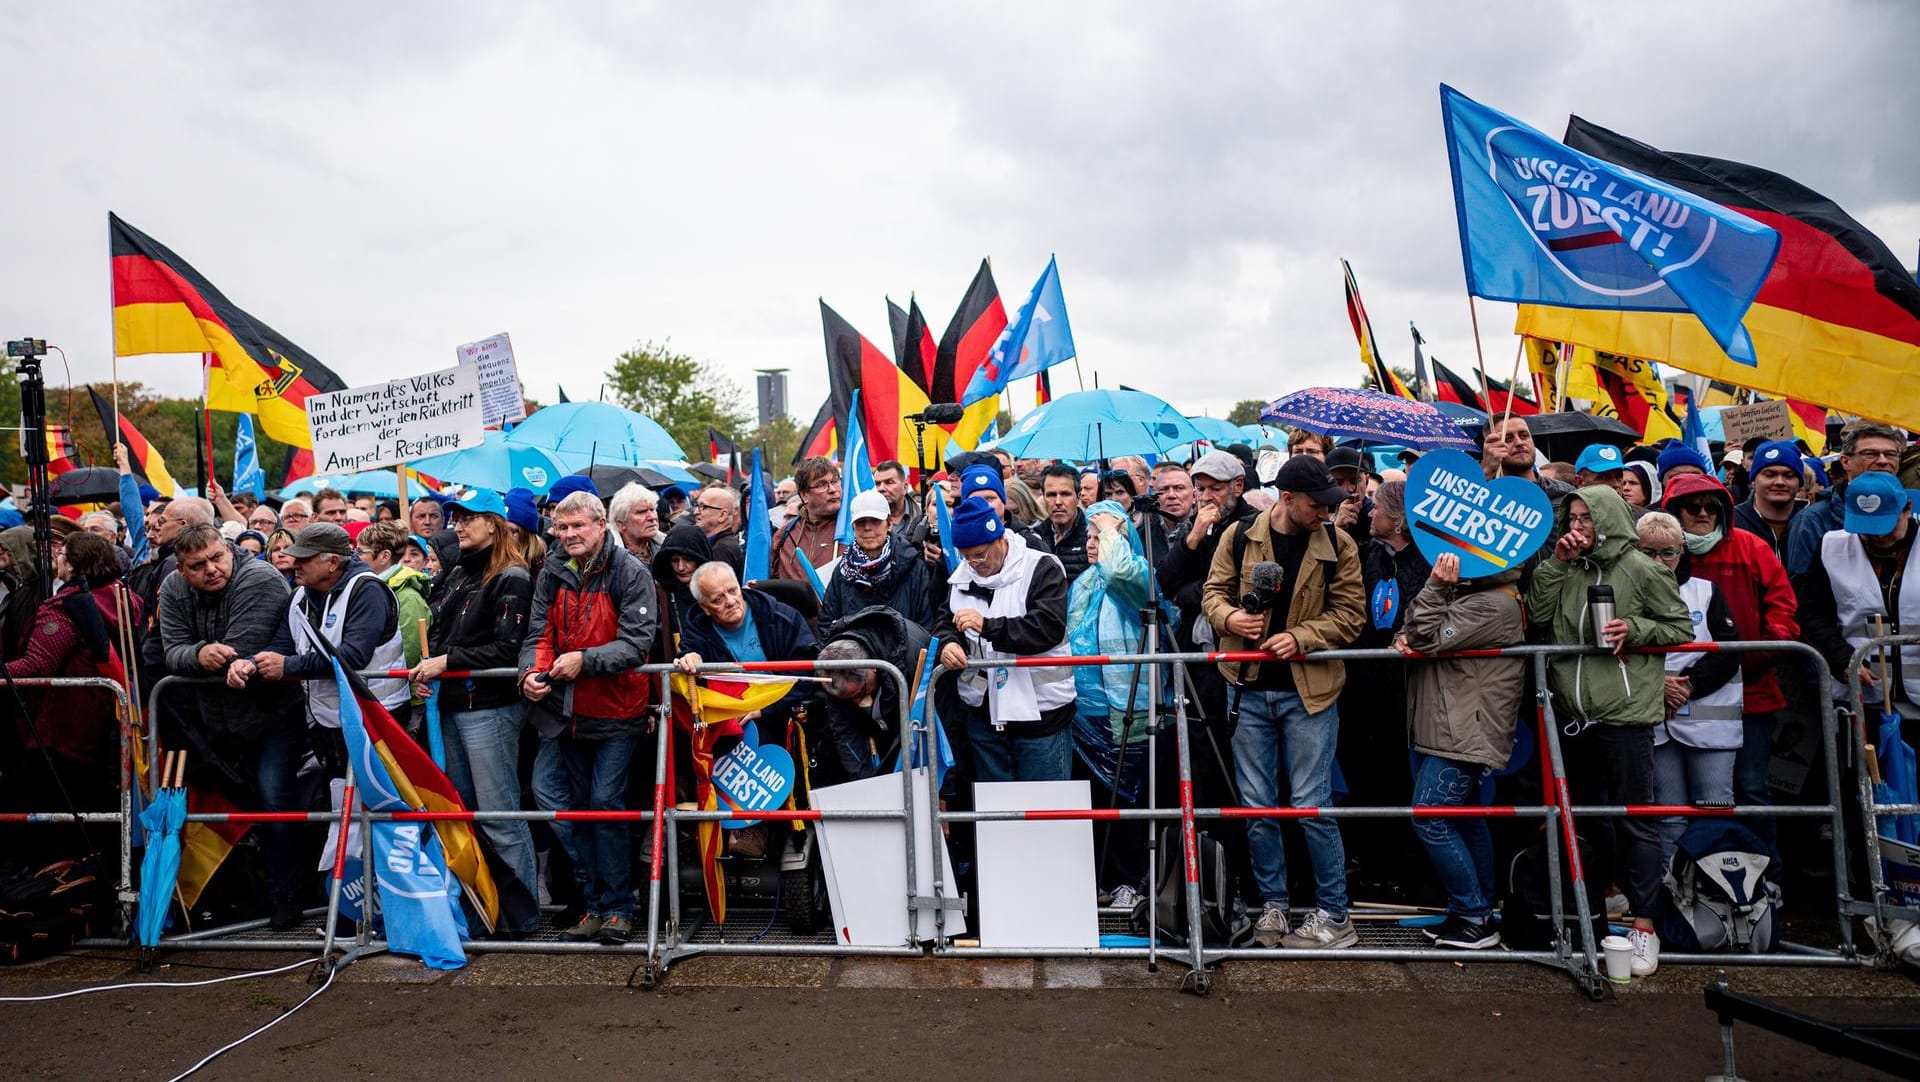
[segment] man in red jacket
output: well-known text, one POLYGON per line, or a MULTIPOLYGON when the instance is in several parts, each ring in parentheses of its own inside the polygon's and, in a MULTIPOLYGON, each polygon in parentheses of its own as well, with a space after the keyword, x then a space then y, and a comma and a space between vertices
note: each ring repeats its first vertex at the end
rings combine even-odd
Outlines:
MULTIPOLYGON (((1722 483, 1707 475, 1674 476, 1665 489, 1663 505, 1683 525, 1689 574, 1713 582, 1724 596, 1741 640, 1798 640, 1797 599, 1781 561, 1764 538, 1734 527, 1734 504, 1722 483)), ((1773 729, 1787 702, 1774 671, 1777 660, 1773 655, 1747 653, 1742 664, 1745 691, 1743 743, 1735 764, 1735 797, 1741 805, 1771 804, 1768 779, 1773 729)))

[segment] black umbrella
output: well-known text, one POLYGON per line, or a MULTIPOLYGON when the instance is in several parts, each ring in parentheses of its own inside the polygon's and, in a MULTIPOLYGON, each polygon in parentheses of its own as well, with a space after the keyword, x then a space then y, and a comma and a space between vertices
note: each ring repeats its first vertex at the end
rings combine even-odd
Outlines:
POLYGON ((670 486, 675 483, 670 477, 652 468, 617 464, 596 464, 588 470, 576 471, 576 476, 585 475, 591 479, 597 491, 609 497, 627 484, 636 482, 656 490, 670 486))
POLYGON ((1551 460, 1573 460, 1587 445, 1602 444, 1624 447, 1641 442, 1642 435, 1617 419, 1579 412, 1563 411, 1525 417, 1538 449, 1551 460))
POLYGON ((712 463, 694 463, 688 467, 690 473, 712 481, 727 482, 729 474, 725 468, 712 463))
POLYGON ((111 502, 120 499, 119 476, 117 469, 104 467, 83 467, 66 472, 54 478, 50 488, 48 500, 50 504, 57 505, 111 502))

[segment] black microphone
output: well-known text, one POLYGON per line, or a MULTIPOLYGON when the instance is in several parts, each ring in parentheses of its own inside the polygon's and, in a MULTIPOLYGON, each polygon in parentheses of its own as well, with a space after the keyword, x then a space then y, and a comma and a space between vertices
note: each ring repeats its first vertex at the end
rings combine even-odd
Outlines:
POLYGON ((1284 577, 1284 569, 1277 562, 1264 561, 1254 565, 1250 574, 1253 589, 1268 594, 1275 593, 1281 588, 1284 577))
POLYGON ((925 423, 936 425, 957 423, 962 420, 965 414, 965 408, 956 403, 929 404, 919 415, 908 415, 908 420, 916 416, 925 423))

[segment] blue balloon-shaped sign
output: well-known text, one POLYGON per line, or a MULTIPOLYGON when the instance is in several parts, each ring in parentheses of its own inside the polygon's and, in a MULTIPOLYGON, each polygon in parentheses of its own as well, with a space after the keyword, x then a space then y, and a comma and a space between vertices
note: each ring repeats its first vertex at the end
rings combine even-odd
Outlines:
MULTIPOLYGON (((743 727, 741 740, 734 748, 714 762, 711 774, 714 787, 726 809, 738 811, 765 811, 779 808, 786 802, 794 784, 795 766, 789 751, 778 745, 760 745, 757 724, 748 721, 743 727)), ((724 829, 742 829, 754 824, 752 820, 737 819, 722 821, 724 829)))
POLYGON ((1554 509, 1536 483, 1518 477, 1485 478, 1480 465, 1463 452, 1447 450, 1429 453, 1418 460, 1408 472, 1406 494, 1407 523, 1418 549, 1431 562, 1446 552, 1458 556, 1462 578, 1482 578, 1520 565, 1544 544, 1553 529, 1554 509))

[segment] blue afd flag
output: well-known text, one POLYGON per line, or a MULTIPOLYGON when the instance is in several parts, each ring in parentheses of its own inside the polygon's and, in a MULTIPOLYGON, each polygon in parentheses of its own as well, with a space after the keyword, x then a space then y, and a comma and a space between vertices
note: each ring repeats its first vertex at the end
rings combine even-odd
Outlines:
POLYGON ((746 529, 746 540, 744 560, 744 580, 750 582, 771 579, 771 544, 772 536, 769 505, 770 490, 762 467, 760 447, 753 450, 746 529))
POLYGON ((962 559, 952 539, 952 525, 949 508, 941 490, 937 486, 929 491, 929 496, 934 503, 937 528, 948 574, 954 574, 962 559))
MULTIPOLYGON (((431 823, 382 821, 371 824, 377 893, 390 951, 416 955, 430 968, 457 969, 466 964, 462 944, 467 930, 459 901, 458 884, 449 873, 437 833, 431 823)), ((372 811, 423 811, 407 804, 365 726, 360 703, 337 658, 332 658, 342 732, 361 803, 372 811)))
POLYGON ((895 772, 899 771, 904 763, 906 769, 916 770, 926 765, 923 745, 919 734, 930 726, 933 734, 938 762, 934 776, 936 781, 956 763, 953 753, 930 697, 930 685, 938 665, 935 654, 930 650, 922 660, 922 671, 910 710, 910 724, 900 754, 896 759, 895 772))
POLYGON ((257 500, 264 500, 266 492, 265 476, 259 461, 252 414, 240 413, 237 417, 235 456, 231 487, 233 492, 251 492, 257 500))
POLYGON ((1441 97, 1469 293, 1490 299, 1578 308, 1692 312, 1731 358, 1755 365, 1751 339, 1740 323, 1773 265, 1781 242, 1777 231, 1732 210, 1639 173, 1574 150, 1511 117, 1477 103, 1442 84, 1441 97))
POLYGON ((843 545, 853 545, 852 504, 855 497, 876 488, 862 419, 861 392, 855 389, 848 415, 848 426, 843 469, 842 500, 837 523, 836 540, 843 545))
POLYGON ((1077 356, 1062 292, 1055 258, 1050 257, 1049 263, 1016 315, 972 377, 961 398, 961 404, 968 406, 1002 392, 1012 380, 1034 376, 1052 366, 1072 359, 1077 356))
POLYGON ((1711 446, 1697 402, 1697 395, 1688 392, 1685 415, 1682 426, 1682 443, 1695 450, 1708 462, 1712 462, 1711 446))

